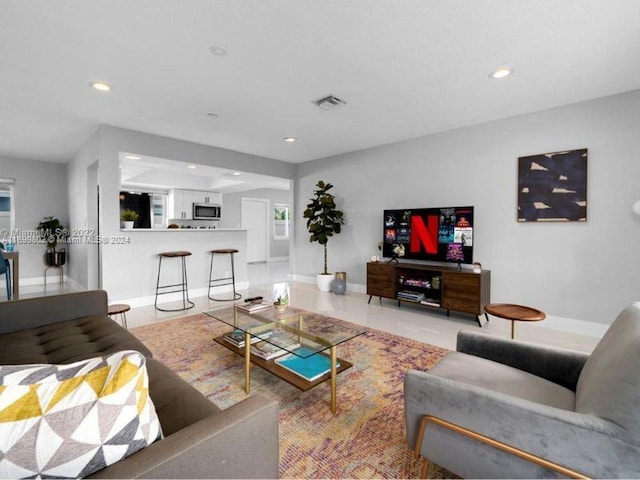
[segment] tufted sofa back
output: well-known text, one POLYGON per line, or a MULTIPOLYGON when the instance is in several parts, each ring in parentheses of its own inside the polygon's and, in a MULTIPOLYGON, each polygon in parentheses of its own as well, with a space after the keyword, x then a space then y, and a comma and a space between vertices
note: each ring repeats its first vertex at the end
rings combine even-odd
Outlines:
POLYGON ((107 293, 101 290, 81 292, 16 300, 9 302, 0 302, 0 334, 26 329, 34 328, 53 323, 70 320, 70 303, 73 311, 72 318, 79 318, 91 316, 107 316, 107 293))

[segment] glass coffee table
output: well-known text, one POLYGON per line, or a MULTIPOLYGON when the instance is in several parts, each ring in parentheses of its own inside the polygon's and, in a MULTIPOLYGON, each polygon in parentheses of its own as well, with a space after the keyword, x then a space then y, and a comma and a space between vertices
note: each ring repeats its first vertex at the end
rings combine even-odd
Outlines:
POLYGON ((214 339, 219 344, 245 358, 245 392, 250 393, 250 380, 251 364, 257 365, 300 389, 305 391, 329 380, 331 392, 331 412, 336 413, 336 375, 351 367, 353 364, 337 357, 337 346, 364 333, 366 330, 356 325, 350 326, 339 320, 319 314, 291 307, 280 313, 272 307, 253 312, 248 312, 237 306, 203 312, 210 317, 234 328, 236 342, 232 343, 222 334, 214 339), (271 359, 266 359, 252 352, 251 345, 259 341, 264 341, 271 350, 277 350, 281 355, 271 359))

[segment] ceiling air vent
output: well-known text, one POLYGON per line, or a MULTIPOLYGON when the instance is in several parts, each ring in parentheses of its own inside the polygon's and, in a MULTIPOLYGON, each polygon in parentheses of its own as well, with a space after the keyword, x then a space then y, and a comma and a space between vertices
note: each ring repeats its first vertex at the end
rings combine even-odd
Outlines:
POLYGON ((315 104, 321 108, 328 111, 333 110, 346 105, 346 102, 334 96, 331 95, 324 98, 315 101, 315 104))

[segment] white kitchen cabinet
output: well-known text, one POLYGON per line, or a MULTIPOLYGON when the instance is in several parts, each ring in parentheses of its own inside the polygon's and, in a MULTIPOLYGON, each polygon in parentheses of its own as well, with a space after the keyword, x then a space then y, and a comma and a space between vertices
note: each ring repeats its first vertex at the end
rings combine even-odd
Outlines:
POLYGON ((192 212, 193 196, 190 190, 172 189, 169 194, 169 219, 190 220, 192 219, 192 212))
POLYGON ((205 191, 192 191, 193 195, 193 203, 199 203, 220 204, 221 202, 221 194, 217 192, 205 191))
POLYGON ((169 193, 169 219, 192 220, 193 203, 208 203, 221 204, 221 194, 218 192, 172 189, 169 193))

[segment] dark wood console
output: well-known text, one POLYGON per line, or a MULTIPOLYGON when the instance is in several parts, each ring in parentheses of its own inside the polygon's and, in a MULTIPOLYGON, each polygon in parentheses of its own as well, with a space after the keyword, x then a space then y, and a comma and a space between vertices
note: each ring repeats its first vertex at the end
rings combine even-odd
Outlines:
POLYGON ((486 315, 485 308, 490 302, 490 270, 483 270, 479 273, 463 270, 461 271, 454 267, 442 267, 430 265, 411 263, 396 263, 368 262, 367 267, 367 291, 370 303, 372 296, 397 300, 399 306, 404 302, 435 308, 445 309, 448 315, 451 310, 474 315, 481 327, 480 315, 486 315))

